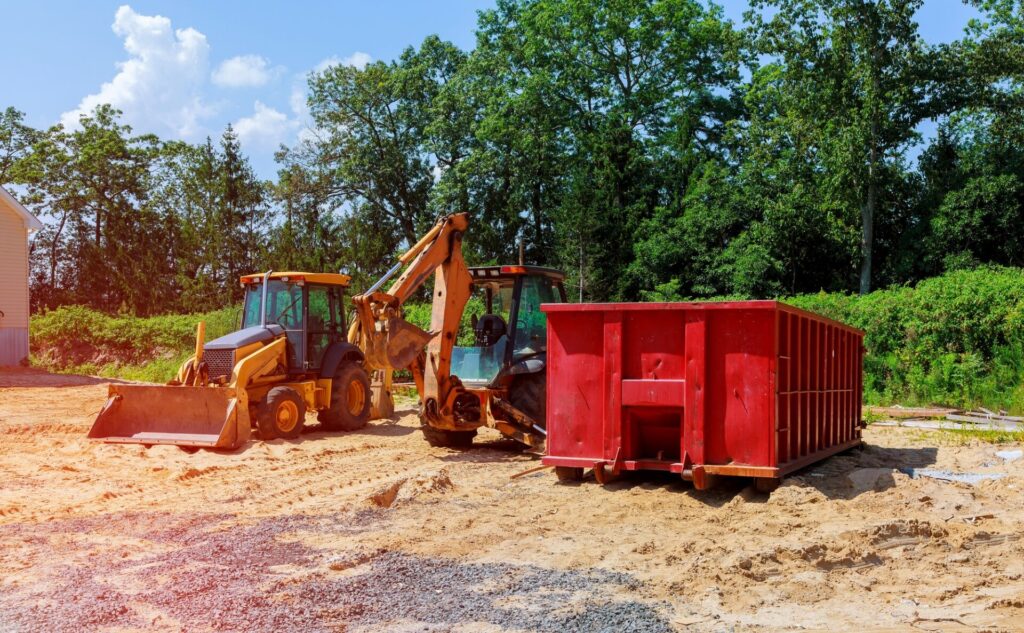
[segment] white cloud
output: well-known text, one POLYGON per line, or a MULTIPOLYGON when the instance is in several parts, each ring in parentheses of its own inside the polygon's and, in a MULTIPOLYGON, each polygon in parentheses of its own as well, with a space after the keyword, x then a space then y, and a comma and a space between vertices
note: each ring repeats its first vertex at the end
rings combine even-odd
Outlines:
POLYGON ((341 65, 354 67, 361 70, 374 59, 370 55, 364 52, 357 51, 345 58, 339 58, 336 56, 329 57, 321 61, 314 69, 317 72, 322 72, 332 66, 341 65))
POLYGON ((125 4, 117 10, 112 28, 115 34, 123 39, 129 59, 118 64, 118 72, 111 81, 103 84, 97 93, 86 96, 75 109, 64 113, 60 121, 69 127, 77 126, 79 116, 90 112, 98 105, 108 103, 123 111, 126 122, 143 130, 189 138, 202 133, 201 120, 211 114, 212 110, 202 99, 201 90, 208 73, 209 46, 205 35, 192 28, 173 30, 170 19, 158 15, 144 17, 125 4))
MULTIPOLYGON (((254 104, 253 113, 236 121, 233 125, 241 143, 249 150, 275 148, 280 145, 303 141, 312 137, 311 125, 306 88, 302 83, 303 75, 296 75, 289 97, 290 115, 276 109, 258 100, 254 104)), ((357 52, 343 59, 332 57, 323 60, 314 69, 317 73, 335 65, 346 65, 363 69, 372 59, 367 53, 357 52)))
POLYGON ((292 135, 298 130, 300 123, 297 119, 291 118, 286 114, 257 100, 254 104, 254 111, 252 115, 241 118, 233 126, 243 146, 250 150, 254 148, 276 148, 280 143, 289 141, 292 135))
POLYGON ((300 84, 293 85, 289 100, 292 111, 297 117, 304 118, 308 116, 309 110, 307 100, 307 95, 304 87, 300 84))
POLYGON ((267 59, 258 55, 245 55, 234 57, 224 61, 214 70, 211 77, 214 84, 224 87, 258 87, 264 85, 270 81, 272 73, 267 59))

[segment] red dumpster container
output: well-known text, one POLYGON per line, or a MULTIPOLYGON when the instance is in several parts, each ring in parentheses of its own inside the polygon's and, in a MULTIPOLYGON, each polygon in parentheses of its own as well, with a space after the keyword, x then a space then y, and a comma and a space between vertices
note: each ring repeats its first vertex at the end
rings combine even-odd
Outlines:
POLYGON ((609 472, 646 469, 673 471, 703 490, 712 475, 748 476, 769 487, 785 474, 859 444, 861 435, 863 331, 775 301, 740 302, 692 303, 546 304, 541 308, 548 316, 547 377, 547 452, 543 464, 556 466, 560 477, 578 478, 584 468, 592 468, 601 483, 609 472))

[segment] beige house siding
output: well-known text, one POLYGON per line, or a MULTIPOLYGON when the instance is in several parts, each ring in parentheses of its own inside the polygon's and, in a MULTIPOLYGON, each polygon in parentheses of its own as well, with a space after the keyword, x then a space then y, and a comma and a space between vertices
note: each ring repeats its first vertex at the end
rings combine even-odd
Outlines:
POLYGON ((0 312, 4 313, 0 320, 0 366, 17 364, 28 355, 29 297, 28 278, 29 274, 28 253, 28 231, 24 219, 0 199, 0 312))

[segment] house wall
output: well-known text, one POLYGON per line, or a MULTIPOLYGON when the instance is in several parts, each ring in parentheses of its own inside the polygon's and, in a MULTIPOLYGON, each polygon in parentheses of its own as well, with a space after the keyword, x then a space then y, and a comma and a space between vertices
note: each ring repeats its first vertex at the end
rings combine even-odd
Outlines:
POLYGON ((24 222, 18 214, 0 202, 0 310, 5 314, 0 320, 0 366, 17 364, 28 355, 29 300, 28 233, 24 222))

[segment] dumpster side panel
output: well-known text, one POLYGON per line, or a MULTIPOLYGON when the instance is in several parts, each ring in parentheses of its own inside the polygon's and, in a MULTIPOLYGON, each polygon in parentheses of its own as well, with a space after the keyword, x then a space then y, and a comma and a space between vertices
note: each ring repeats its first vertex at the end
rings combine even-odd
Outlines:
POLYGON ((598 460, 603 459, 605 418, 606 412, 601 396, 604 391, 604 312, 559 312, 548 314, 548 340, 547 405, 549 423, 547 443, 549 455, 598 460))
POLYGON ((770 382, 774 358, 774 311, 761 309, 707 310, 708 328, 708 354, 706 384, 705 463, 762 466, 774 466, 771 461, 771 448, 773 441, 773 395, 770 382))
POLYGON ((704 486, 706 474, 778 477, 859 443, 862 381, 863 332, 813 314, 772 301, 693 304, 604 304, 544 306, 549 318, 548 373, 548 451, 544 464, 587 467, 603 465, 613 471, 644 469, 669 470, 704 486))
POLYGON ((862 332, 782 305, 777 320, 778 354, 776 411, 777 426, 775 444, 778 467, 787 472, 854 445, 860 440, 860 420, 862 367, 862 332))

